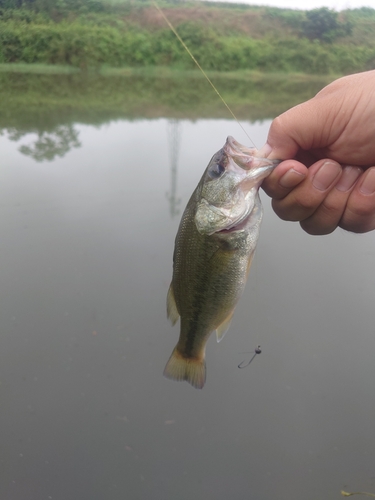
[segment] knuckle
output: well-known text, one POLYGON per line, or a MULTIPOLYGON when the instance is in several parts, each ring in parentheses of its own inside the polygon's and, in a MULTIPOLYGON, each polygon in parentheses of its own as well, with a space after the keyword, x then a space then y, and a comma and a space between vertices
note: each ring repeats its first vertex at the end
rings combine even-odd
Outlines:
POLYGON ((340 222, 339 226, 343 229, 347 231, 359 234, 369 232, 375 229, 375 223, 371 224, 367 223, 368 224, 361 224, 348 222, 342 221, 344 222, 340 222))
POLYGON ((316 210, 319 205, 319 204, 313 197, 307 196, 301 197, 303 196, 297 196, 299 197, 295 197, 294 202, 295 209, 302 214, 302 213, 306 214, 305 217, 309 216, 313 212, 316 210))
POLYGON ((344 229, 356 233, 361 233, 368 232, 375 229, 375 207, 373 207, 362 205, 364 206, 359 206, 354 209, 348 208, 345 212, 342 217, 339 225, 344 229))
POLYGON ((306 220, 300 222, 301 227, 307 234, 312 235, 326 235, 331 233, 336 229, 337 225, 338 224, 325 225, 320 222, 321 221, 316 221, 312 219, 306 219, 306 220))
POLYGON ((297 221, 301 220, 299 217, 298 213, 296 213, 294 209, 289 206, 285 206, 283 202, 279 202, 278 200, 273 200, 272 203, 273 210, 280 219, 286 221, 297 221))
POLYGON ((293 221, 301 221, 311 216, 315 211, 319 205, 313 198, 306 197, 302 197, 298 196, 290 200, 288 196, 280 201, 273 200, 273 208, 276 213, 282 220, 293 221))
POLYGON ((344 218, 340 221, 340 222, 339 226, 343 229, 354 233, 365 233, 371 231, 375 229, 375 218, 371 220, 364 221, 352 220, 344 218))
POLYGON ((372 216, 375 216, 375 207, 371 204, 362 203, 352 208, 348 208, 349 213, 353 218, 362 219, 368 218, 372 216))
POLYGON ((323 202, 319 208, 323 217, 327 219, 335 219, 339 220, 341 216, 343 210, 342 206, 326 198, 323 202))
POLYGON ((342 204, 339 204, 333 197, 327 197, 316 210, 311 217, 301 221, 301 226, 304 231, 312 235, 326 235, 332 233, 338 226, 342 215, 343 209, 342 204))
POLYGON ((272 129, 276 132, 283 130, 284 127, 283 122, 284 124, 283 114, 282 114, 272 120, 272 129))

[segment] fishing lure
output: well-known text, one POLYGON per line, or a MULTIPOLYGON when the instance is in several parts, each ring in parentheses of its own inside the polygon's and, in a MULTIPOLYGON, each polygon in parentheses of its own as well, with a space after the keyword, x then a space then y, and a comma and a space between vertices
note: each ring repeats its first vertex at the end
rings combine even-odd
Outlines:
POLYGON ((254 353, 250 360, 246 363, 244 362, 247 360, 242 361, 237 367, 241 369, 247 367, 253 360, 256 356, 256 355, 261 353, 262 352, 261 347, 259 344, 256 349, 255 348, 254 353))

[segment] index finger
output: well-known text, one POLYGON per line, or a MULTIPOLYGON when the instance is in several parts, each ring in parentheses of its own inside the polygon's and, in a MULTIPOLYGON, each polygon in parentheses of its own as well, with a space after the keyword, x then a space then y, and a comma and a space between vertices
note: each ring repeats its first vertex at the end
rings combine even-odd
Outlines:
POLYGON ((295 160, 287 160, 280 163, 268 177, 263 181, 262 186, 263 190, 271 197, 274 199, 279 200, 286 196, 306 178, 308 171, 305 165, 295 160))

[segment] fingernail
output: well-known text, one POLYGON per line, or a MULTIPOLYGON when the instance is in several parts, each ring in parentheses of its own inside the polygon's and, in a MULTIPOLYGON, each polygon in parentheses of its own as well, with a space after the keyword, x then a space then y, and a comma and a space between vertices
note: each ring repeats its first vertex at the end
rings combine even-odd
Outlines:
POLYGON ((267 142, 262 148, 258 150, 258 153, 259 157, 267 158, 270 154, 272 150, 272 148, 267 142))
POLYGON ((359 190, 362 194, 366 195, 370 195, 374 193, 375 191, 375 168, 370 168, 365 175, 359 190))
POLYGON ((338 177, 341 173, 342 169, 338 164, 331 162, 325 162, 319 169, 316 173, 313 179, 313 186, 317 189, 321 191, 325 191, 338 177))
POLYGON ((280 185, 285 188, 290 188, 294 187, 300 183, 306 176, 306 174, 298 172, 292 168, 292 169, 288 170, 281 178, 279 182, 280 185))
POLYGON ((344 166, 342 174, 338 182, 335 187, 338 191, 345 192, 351 189, 362 172, 361 168, 350 166, 344 166))

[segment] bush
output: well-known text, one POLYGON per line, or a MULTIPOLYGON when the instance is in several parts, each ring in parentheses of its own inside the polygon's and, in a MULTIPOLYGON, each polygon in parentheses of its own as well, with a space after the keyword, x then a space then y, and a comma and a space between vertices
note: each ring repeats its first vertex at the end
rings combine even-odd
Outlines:
POLYGON ((149 65, 155 63, 152 41, 146 34, 140 33, 121 32, 115 28, 105 27, 85 26, 78 23, 65 23, 42 25, 31 25, 25 30, 21 25, 12 23, 0 23, 0 43, 4 61, 9 62, 23 62, 32 63, 41 62, 55 64, 69 64, 80 67, 96 66, 106 64, 114 66, 129 65, 149 65))
MULTIPOLYGON (((71 22, 64 20, 58 23, 37 13, 21 10, 7 10, 0 19, 0 62, 13 62, 67 64, 82 68, 106 65, 115 67, 130 66, 150 66, 161 65, 184 69, 196 68, 194 63, 169 28, 149 31, 129 25, 117 18, 109 23, 105 14, 92 13, 87 16, 78 16, 71 22)), ((283 38, 268 38, 256 39, 243 35, 224 34, 205 27, 202 23, 187 22, 180 25, 177 30, 202 67, 207 70, 228 71, 247 69, 273 72, 280 71, 288 71, 323 74, 336 73, 348 73, 373 68, 375 58, 375 46, 334 44, 290 35, 283 38)))

